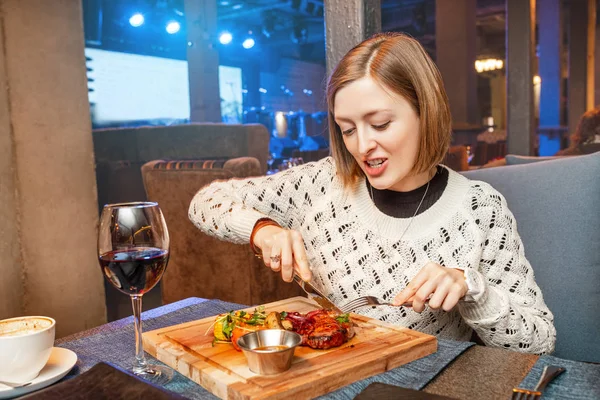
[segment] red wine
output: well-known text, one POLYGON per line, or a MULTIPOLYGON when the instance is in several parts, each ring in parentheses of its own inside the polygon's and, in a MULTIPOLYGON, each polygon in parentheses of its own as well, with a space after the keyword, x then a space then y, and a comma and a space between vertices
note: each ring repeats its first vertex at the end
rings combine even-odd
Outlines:
POLYGON ((110 251, 99 256, 99 260, 106 278, 119 290, 124 293, 132 295, 140 295, 145 293, 152 289, 158 282, 161 278, 166 268, 169 256, 169 252, 163 249, 148 247, 139 247, 120 250, 110 251))

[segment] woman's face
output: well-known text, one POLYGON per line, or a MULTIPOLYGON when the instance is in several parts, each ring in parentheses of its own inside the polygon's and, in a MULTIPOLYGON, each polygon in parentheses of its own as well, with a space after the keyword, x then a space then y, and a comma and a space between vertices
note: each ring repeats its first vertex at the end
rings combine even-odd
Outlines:
POLYGON ((353 82, 336 92, 334 112, 336 122, 340 128, 346 148, 353 156, 373 187, 380 190, 387 189, 398 191, 410 191, 426 183, 428 178, 428 172, 415 175, 411 174, 419 149, 419 118, 412 106, 406 99, 385 88, 368 76, 353 82))

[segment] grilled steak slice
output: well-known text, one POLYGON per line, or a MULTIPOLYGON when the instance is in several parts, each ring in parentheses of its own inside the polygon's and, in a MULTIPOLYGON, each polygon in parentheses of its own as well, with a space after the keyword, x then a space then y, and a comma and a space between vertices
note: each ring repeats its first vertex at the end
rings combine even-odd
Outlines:
POLYGON ((298 313, 289 313, 286 319, 290 320, 294 327, 294 331, 302 335, 303 339, 302 344, 315 349, 326 349, 340 346, 351 338, 355 334, 350 323, 341 323, 337 321, 335 313, 323 310, 317 310, 309 313, 304 316, 298 313))

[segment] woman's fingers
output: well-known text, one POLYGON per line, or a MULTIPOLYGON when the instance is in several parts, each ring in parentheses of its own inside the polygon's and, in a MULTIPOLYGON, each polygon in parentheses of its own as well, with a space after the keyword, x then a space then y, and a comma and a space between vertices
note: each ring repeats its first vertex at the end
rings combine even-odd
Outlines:
POLYGON ((264 264, 268 267, 273 268, 271 262, 272 248, 273 242, 271 238, 266 238, 262 243, 262 247, 260 248, 262 253, 262 259, 264 264))
POLYGON ((302 237, 300 233, 296 231, 292 231, 292 247, 294 258, 295 263, 297 271, 303 280, 308 281, 312 278, 312 273, 309 266, 307 257, 302 237))
POLYGON ((431 296, 429 300, 428 304, 431 309, 439 309, 444 302, 450 290, 452 282, 448 282, 444 281, 437 287, 435 291, 431 296))
POLYGON ((458 284, 453 284, 451 289, 448 294, 445 298, 442 308, 445 311, 449 311, 453 309, 461 298, 463 297, 462 292, 462 287, 458 284))
POLYGON ((425 268, 422 268, 413 279, 406 287, 406 288, 396 295, 393 301, 393 305, 399 306, 405 303, 415 295, 420 288, 427 280, 428 274, 425 268))
POLYGON ((312 276, 308 263, 308 259, 306 254, 302 237, 299 232, 291 230, 281 230, 270 237, 264 239, 262 248, 264 263, 274 271, 279 272, 280 270, 283 281, 291 282, 293 279, 294 269, 305 280, 310 280, 312 276))
POLYGON ((435 291, 437 287, 437 282, 430 279, 423 283, 419 289, 415 294, 412 299, 412 306, 413 310, 419 313, 423 311, 425 308, 426 303, 430 297, 435 291))
POLYGON ((280 234, 281 254, 280 252, 281 260, 281 273, 283 280, 287 282, 291 282, 293 278, 293 264, 294 260, 292 248, 291 236, 290 231, 285 231, 280 234))
POLYGON ((402 305, 410 300, 414 311, 419 312, 423 311, 427 302, 431 309, 437 309, 441 308, 445 311, 449 311, 453 309, 466 292, 464 278, 462 271, 450 268, 446 268, 434 263, 428 263, 421 269, 410 283, 395 297, 393 305, 402 305))
POLYGON ((281 254, 280 244, 276 241, 273 242, 276 242, 272 245, 268 258, 269 266, 273 271, 278 272, 281 270, 282 263, 281 254))

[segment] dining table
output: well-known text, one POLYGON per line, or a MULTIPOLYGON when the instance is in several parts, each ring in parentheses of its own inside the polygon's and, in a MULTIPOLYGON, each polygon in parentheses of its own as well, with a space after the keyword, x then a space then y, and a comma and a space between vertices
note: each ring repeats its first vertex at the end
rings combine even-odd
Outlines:
MULTIPOLYGON (((565 372, 555 379, 545 390, 543 399, 600 399, 600 365, 558 358, 551 355, 537 355, 523 353, 509 349, 488 347, 470 342, 463 342, 438 338, 438 348, 435 353, 382 373, 358 381, 335 390, 318 398, 335 400, 342 399, 367 398, 361 395, 369 385, 378 382, 391 388, 398 387, 419 391, 421 395, 441 396, 458 399, 510 399, 514 386, 533 390, 545 365, 555 365, 565 368, 565 372)), ((125 370, 131 367, 135 350, 133 317, 128 317, 58 339, 54 345, 71 350, 77 354, 78 359, 76 365, 60 382, 73 379, 100 363, 106 363, 125 370)), ((247 306, 214 299, 189 298, 142 312, 143 326, 145 331, 153 330, 192 321, 243 308, 247 306)), ((214 395, 196 383, 175 371, 174 379, 163 388, 188 399, 217 399, 214 395)), ((146 356, 156 362, 151 355, 146 356)))

